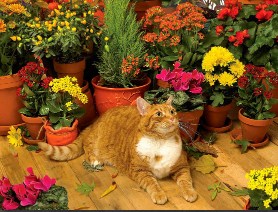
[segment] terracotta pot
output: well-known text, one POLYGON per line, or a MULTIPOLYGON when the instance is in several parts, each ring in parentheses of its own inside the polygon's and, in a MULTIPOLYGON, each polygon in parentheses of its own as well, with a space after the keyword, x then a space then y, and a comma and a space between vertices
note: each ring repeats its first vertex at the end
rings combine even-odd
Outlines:
POLYGON ((194 110, 196 111, 182 112, 178 112, 179 121, 182 122, 183 126, 183 128, 180 127, 180 133, 183 140, 190 142, 194 140, 196 135, 197 129, 198 128, 200 119, 203 114, 203 110, 194 110))
POLYGON ((246 117, 242 114, 243 110, 244 109, 240 109, 238 114, 241 127, 242 131, 242 139, 245 139, 252 143, 259 143, 263 141, 267 133, 269 128, 273 121, 273 119, 259 120, 251 119, 247 117, 246 117))
POLYGON ((43 126, 44 124, 43 117, 29 117, 22 114, 21 115, 22 119, 25 123, 26 128, 27 128, 32 139, 36 140, 40 140, 44 139, 45 135, 45 130, 43 126))
POLYGON ((12 74, 14 75, 5 76, 1 76, 0 79, 0 135, 7 135, 7 131, 8 132, 11 125, 19 125, 23 124, 20 113, 17 111, 21 108, 24 107, 24 106, 21 100, 16 94, 16 92, 17 88, 21 87, 23 83, 17 74, 12 74))
POLYGON ((91 82, 94 88, 94 96, 95 100, 96 108, 99 114, 103 113, 109 109, 117 106, 126 105, 132 105, 138 97, 143 97, 145 91, 147 91, 149 87, 151 82, 150 78, 146 78, 146 82, 142 85, 137 87, 129 88, 113 88, 105 87, 98 85, 98 82, 101 76, 97 76, 93 78, 91 82))
POLYGON ((134 8, 137 15, 137 20, 141 20, 144 16, 146 12, 146 10, 152 7, 156 6, 160 6, 162 5, 162 1, 160 0, 146 0, 144 1, 136 2, 135 4, 135 8, 134 8))
POLYGON ((228 113, 231 109, 232 107, 232 103, 229 104, 224 106, 214 107, 210 105, 205 105, 204 112, 204 119, 207 125, 214 128, 219 128, 224 126, 227 118, 228 113))
POLYGON ((46 131, 46 139, 48 144, 55 146, 61 146, 66 145, 71 143, 77 138, 78 134, 78 127, 77 129, 78 124, 78 120, 76 119, 71 127, 62 127, 62 128, 57 130, 53 129, 48 121, 45 122, 44 127, 46 131))
POLYGON ((40 142, 45 142, 45 138, 41 139, 34 139, 26 137, 23 135, 22 134, 22 138, 24 142, 30 145, 36 145, 40 142))
POLYGON ((92 94, 90 90, 88 82, 84 80, 83 86, 82 89, 82 93, 84 93, 88 98, 88 103, 84 104, 78 100, 76 101, 81 107, 85 109, 85 114, 80 118, 78 118, 78 125, 79 129, 83 129, 92 123, 95 119, 97 115, 96 112, 92 94))
POLYGON ((75 77, 77 78, 78 84, 81 88, 83 84, 84 71, 86 66, 86 64, 85 57, 84 59, 78 62, 71 63, 65 64, 58 63, 55 59, 53 61, 54 69, 57 73, 58 74, 58 78, 61 78, 66 76, 75 77))
POLYGON ((242 3, 243 4, 259 4, 265 1, 261 0, 239 0, 238 2, 242 3))
POLYGON ((163 8, 163 9, 166 14, 173 13, 176 9, 176 7, 167 7, 163 8))
POLYGON ((228 113, 228 117, 232 120, 238 120, 238 111, 239 111, 241 107, 240 107, 236 105, 236 101, 234 98, 232 101, 232 107, 230 111, 228 113))
POLYGON ((243 209, 245 210, 249 210, 250 208, 250 200, 249 197, 245 204, 243 209))
MULTIPOLYGON (((278 99, 278 84, 274 84, 274 89, 272 90, 271 91, 273 95, 273 99, 274 98, 278 99)), ((271 112, 275 113, 277 118, 278 116, 278 103, 273 105, 272 106, 272 107, 270 111, 271 112)))

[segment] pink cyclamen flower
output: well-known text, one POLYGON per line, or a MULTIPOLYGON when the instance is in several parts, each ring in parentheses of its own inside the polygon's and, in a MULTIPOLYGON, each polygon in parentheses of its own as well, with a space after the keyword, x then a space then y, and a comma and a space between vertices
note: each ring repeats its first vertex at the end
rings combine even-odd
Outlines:
POLYGON ((2 204, 2 208, 5 210, 16 210, 19 206, 20 205, 16 202, 15 202, 13 198, 5 198, 2 204))
POLYGON ((23 184, 18 184, 13 186, 13 190, 16 194, 17 199, 20 200, 20 205, 24 206, 33 205, 35 204, 37 199, 40 192, 39 190, 34 191, 30 189, 23 184))
POLYGON ((35 183, 34 188, 35 188, 39 190, 46 191, 44 192, 48 191, 51 187, 53 185, 56 183, 56 179, 52 179, 47 175, 45 175, 41 180, 40 182, 35 183))
POLYGON ((8 178, 4 177, 3 176, 1 181, 0 179, 0 195, 3 197, 8 197, 8 193, 7 195, 8 192, 11 188, 11 184, 8 178))

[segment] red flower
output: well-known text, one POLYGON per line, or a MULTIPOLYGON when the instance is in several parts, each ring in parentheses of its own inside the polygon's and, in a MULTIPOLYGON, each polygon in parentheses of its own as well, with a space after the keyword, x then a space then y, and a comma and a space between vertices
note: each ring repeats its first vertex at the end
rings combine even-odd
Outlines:
POLYGON ((56 2, 52 2, 48 4, 48 9, 51 10, 58 9, 59 4, 56 2))
POLYGON ((238 39, 233 35, 231 37, 230 35, 228 39, 229 41, 230 42, 234 42, 238 39))
POLYGON ((229 12, 230 14, 230 9, 225 7, 226 8, 224 8, 218 13, 217 18, 221 20, 224 20, 227 16, 228 18, 229 12))
POLYGON ((271 11, 267 11, 263 9, 261 10, 256 14, 256 18, 260 21, 265 21, 263 20, 268 21, 270 18, 271 20, 272 14, 273 16, 273 11, 269 10, 271 11))
POLYGON ((278 0, 265 0, 265 4, 266 3, 269 5, 274 5, 272 4, 278 5, 278 0))
POLYGON ((241 76, 238 80, 238 86, 241 88, 246 88, 246 87, 248 84, 248 77, 246 76, 241 76))
POLYGON ((266 91, 265 90, 264 95, 267 100, 271 99, 273 95, 272 92, 268 91, 266 91))
POLYGON ((3 209, 6 210, 16 210, 19 206, 20 205, 16 202, 15 202, 13 198, 5 198, 2 204, 3 209))
POLYGON ((218 36, 223 32, 224 28, 222 25, 220 25, 216 26, 216 30, 215 28, 216 32, 216 33, 218 36))
POLYGON ((263 91, 262 88, 254 88, 254 93, 253 91, 254 96, 258 96, 262 94, 263 91))
POLYGON ((232 7, 229 13, 229 16, 233 19, 235 19, 239 12, 239 7, 232 7))

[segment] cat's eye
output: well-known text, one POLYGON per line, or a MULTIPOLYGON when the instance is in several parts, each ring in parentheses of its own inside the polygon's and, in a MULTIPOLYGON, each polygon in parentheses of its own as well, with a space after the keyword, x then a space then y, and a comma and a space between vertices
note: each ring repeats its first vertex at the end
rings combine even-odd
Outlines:
POLYGON ((175 110, 172 109, 170 112, 172 115, 175 114, 175 110))
POLYGON ((162 116, 162 112, 158 111, 157 113, 156 111, 156 116, 161 117, 162 116))

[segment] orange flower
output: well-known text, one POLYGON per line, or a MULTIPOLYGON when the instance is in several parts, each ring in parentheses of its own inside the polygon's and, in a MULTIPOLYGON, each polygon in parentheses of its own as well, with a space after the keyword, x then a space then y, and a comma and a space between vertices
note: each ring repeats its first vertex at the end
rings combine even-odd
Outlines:
POLYGON ((0 32, 6 32, 6 25, 2 19, 0 19, 0 32))
POLYGON ((20 4, 11 4, 7 6, 8 8, 12 13, 24 14, 28 13, 26 11, 26 8, 20 4))

